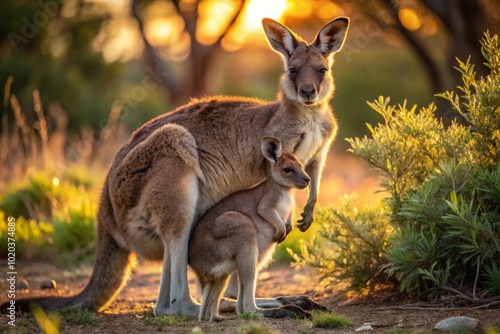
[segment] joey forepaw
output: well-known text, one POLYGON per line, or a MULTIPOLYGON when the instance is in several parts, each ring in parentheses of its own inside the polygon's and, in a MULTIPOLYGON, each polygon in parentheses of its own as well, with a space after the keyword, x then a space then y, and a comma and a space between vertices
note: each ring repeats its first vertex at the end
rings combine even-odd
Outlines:
POLYGON ((276 228, 276 232, 273 239, 273 242, 280 243, 284 241, 287 235, 286 228, 284 225, 276 228))

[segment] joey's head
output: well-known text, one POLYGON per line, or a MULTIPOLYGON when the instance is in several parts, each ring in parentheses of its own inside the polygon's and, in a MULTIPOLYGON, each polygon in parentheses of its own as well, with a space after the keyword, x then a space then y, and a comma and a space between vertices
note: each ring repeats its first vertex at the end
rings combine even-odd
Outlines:
POLYGON ((349 25, 349 19, 345 17, 340 17, 328 23, 320 30, 312 43, 308 44, 283 25, 271 19, 265 18, 262 22, 266 36, 271 47, 283 57, 285 72, 281 80, 281 93, 291 101, 307 106, 312 106, 327 102, 332 98, 334 90, 333 76, 330 69, 333 63, 333 55, 342 48, 349 25))
POLYGON ((310 184, 310 178, 304 169, 304 167, 297 157, 293 154, 289 153, 283 153, 281 143, 276 137, 263 137, 261 141, 261 149, 264 156, 270 163, 271 167, 269 176, 273 181, 282 186, 288 188, 293 188, 304 189, 310 184))

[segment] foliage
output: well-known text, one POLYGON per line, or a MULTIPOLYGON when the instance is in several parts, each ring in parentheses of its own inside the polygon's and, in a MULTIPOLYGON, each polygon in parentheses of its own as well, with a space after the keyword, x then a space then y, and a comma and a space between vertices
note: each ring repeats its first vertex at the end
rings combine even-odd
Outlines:
POLYGON ((165 327, 176 326, 184 326, 189 320, 189 318, 182 316, 161 316, 155 317, 152 312, 148 312, 147 316, 144 319, 144 323, 149 326, 155 326, 156 329, 160 331, 165 327))
POLYGON ((467 144, 470 140, 470 134, 467 129, 455 123, 445 130, 442 124, 434 116, 435 109, 434 105, 421 109, 417 114, 417 107, 407 108, 406 103, 398 106, 389 106, 389 98, 385 99, 381 97, 368 105, 384 118, 385 124, 374 127, 367 125, 373 138, 362 138, 346 139, 351 145, 351 151, 364 159, 372 166, 374 171, 384 177, 380 185, 392 195, 386 200, 394 215, 401 210, 402 200, 417 187, 425 181, 430 172, 438 167, 441 159, 445 160, 453 156, 463 161, 467 161, 467 144))
MULTIPOLYGON (((122 63, 105 61, 103 53, 96 50, 96 42, 112 18, 103 8, 98 11, 94 4, 66 2, 36 2, 21 0, 14 2, 0 2, 0 28, 1 33, 0 43, 2 54, 0 61, 0 81, 3 85, 11 75, 15 78, 11 88, 18 95, 20 104, 25 110, 29 107, 34 89, 38 88, 45 104, 57 103, 68 112, 71 127, 76 130, 84 124, 91 124, 98 129, 100 119, 105 118, 107 112, 118 94, 115 86, 119 85, 122 63), (96 99, 97 94, 100 98, 96 99)), ((2 94, 1 92, 4 109, 8 106, 9 97, 2 94)))
POLYGON ((492 276, 498 272, 497 266, 500 253, 500 172, 498 139, 500 134, 500 60, 500 44, 497 36, 486 34, 483 43, 483 52, 492 74, 477 80, 472 64, 459 62, 459 68, 464 84, 460 89, 464 94, 461 98, 450 91, 439 95, 450 101, 452 105, 470 124, 470 128, 462 127, 467 131, 464 135, 455 137, 458 125, 441 131, 447 143, 455 141, 455 147, 463 146, 461 150, 446 151, 453 154, 433 155, 439 165, 425 176, 423 182, 409 192, 401 201, 401 207, 392 213, 400 227, 392 238, 392 244, 388 253, 387 273, 397 277, 403 291, 430 292, 429 297, 433 298, 440 293, 459 287, 474 298, 489 294, 498 294, 498 280, 492 276))
POLYGON ((312 322, 314 327, 320 328, 337 329, 344 328, 352 326, 352 323, 349 318, 333 314, 333 313, 321 311, 313 311, 313 320, 312 322))
MULTIPOLYGON (((51 224, 44 222, 37 222, 32 219, 27 219, 21 216, 15 220, 15 231, 14 238, 16 241, 16 258, 29 257, 34 257, 48 249, 52 241, 52 236, 54 232, 54 228, 51 224)), ((9 235, 8 233, 8 216, 2 211, 0 211, 0 244, 7 245, 9 235)), ((3 246, 0 250, 0 257, 7 258, 8 252, 8 248, 3 246)))
MULTIPOLYGON (((88 191, 81 182, 70 178, 72 182, 49 175, 45 172, 33 172, 24 180, 15 182, 7 186, 4 192, 0 194, 0 240, 3 242, 7 240, 7 215, 15 218, 16 257, 21 258, 40 258, 52 256, 54 251, 59 255, 59 261, 65 263, 87 259, 94 255, 95 243, 94 221, 96 212, 96 200, 93 194, 88 191)), ((6 255, 7 249, 0 249, 0 255, 6 255)))
POLYGON ((53 180, 43 172, 37 173, 29 173, 25 179, 19 182, 15 182, 7 186, 1 195, 0 210, 7 212, 14 217, 19 217, 21 216, 26 218, 31 217, 38 220, 49 218, 52 214, 55 205, 62 199, 62 195, 58 188, 53 184, 53 180))
POLYGON ((391 106, 388 98, 381 98, 368 105, 383 117, 384 123, 373 127, 368 125, 372 137, 348 139, 353 153, 365 159, 382 178, 381 185, 388 195, 377 211, 360 210, 355 212, 350 204, 342 203, 337 207, 323 210, 318 216, 323 228, 319 238, 303 245, 302 256, 294 255, 299 264, 317 268, 325 282, 348 278, 354 287, 384 279, 384 275, 398 280, 402 291, 414 293, 433 299, 446 292, 454 293, 469 301, 479 301, 486 296, 499 294, 500 216, 500 44, 498 36, 485 33, 482 51, 492 74, 478 79, 470 62, 458 62, 463 81, 460 96, 452 92, 441 94, 468 122, 468 127, 455 123, 445 128, 442 122, 434 117, 436 109, 433 104, 418 111, 416 106, 409 108, 405 105, 391 106), (362 233, 368 229, 368 236, 362 233))
POLYGON ((95 252, 95 238, 94 221, 97 211, 96 203, 89 198, 88 195, 84 196, 67 205, 57 213, 52 221, 54 228, 54 246, 59 255, 59 261, 63 263, 71 263, 75 261, 79 261, 91 258, 95 252))
POLYGON ((258 313, 256 312, 243 312, 237 316, 237 319, 249 321, 250 320, 258 320, 258 313))
MULTIPOLYGON (((94 254, 95 242, 94 222, 97 206, 97 195, 95 186, 99 181, 99 173, 95 172, 96 167, 101 168, 109 163, 106 157, 113 156, 119 140, 122 127, 112 112, 99 140, 95 143, 92 136, 72 140, 63 125, 51 132, 42 110, 39 95, 34 91, 34 108, 38 110, 38 128, 29 127, 25 121, 27 116, 18 106, 13 109, 18 121, 15 126, 6 131, 13 136, 2 135, 2 151, 0 165, 0 228, 0 241, 5 242, 8 236, 7 218, 12 216, 16 221, 15 233, 16 241, 16 257, 23 259, 39 259, 57 257, 60 262, 69 263, 88 259, 94 254), (66 156, 65 152, 74 152, 71 147, 78 148, 78 156, 66 156), (75 161, 86 166, 77 168, 72 166, 75 161)), ((55 115, 53 120, 61 124, 65 122, 65 115, 55 115)), ((0 255, 6 255, 8 248, 2 248, 0 255)))
POLYGON ((253 322, 250 322, 248 325, 240 329, 237 333, 240 334, 275 334, 276 332, 268 328, 263 326, 262 324, 253 322))
POLYGON ((316 268, 321 280, 324 284, 329 285, 343 281, 348 281, 353 288, 358 289, 366 288, 385 280, 384 276, 379 275, 380 266, 385 263, 382 256, 387 246, 386 239, 392 229, 388 214, 381 208, 374 209, 370 208, 356 209, 354 197, 346 197, 338 207, 319 208, 316 220, 323 222, 318 232, 319 238, 314 237, 307 241, 301 242, 300 255, 289 248, 290 255, 295 259, 294 266, 310 266, 316 268))
POLYGON ((95 325, 94 313, 88 310, 85 310, 75 307, 67 309, 61 311, 61 314, 66 324, 71 325, 79 326, 86 325, 95 325))

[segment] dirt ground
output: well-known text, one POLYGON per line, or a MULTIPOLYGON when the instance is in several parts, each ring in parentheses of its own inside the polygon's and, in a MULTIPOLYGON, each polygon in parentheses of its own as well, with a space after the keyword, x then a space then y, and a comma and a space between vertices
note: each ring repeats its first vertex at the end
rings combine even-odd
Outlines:
MULTIPOLYGON (((311 278, 310 271, 306 270, 299 271, 286 265, 272 267, 259 275, 257 295, 261 297, 269 297, 283 295, 307 295, 336 314, 348 317, 353 325, 342 329, 324 329, 314 327, 311 321, 287 319, 264 319, 252 320, 236 319, 235 314, 227 314, 229 319, 219 323, 203 322, 173 317, 161 319, 154 317, 152 312, 160 278, 161 266, 143 263, 137 269, 128 285, 119 295, 110 308, 99 314, 88 314, 81 318, 64 317, 59 326, 61 333, 215 333, 252 333, 258 328, 268 329, 267 333, 353 333, 355 329, 366 323, 371 323, 374 329, 371 333, 385 333, 393 329, 399 329, 397 333, 421 332, 425 330, 430 332, 437 322, 447 317, 463 315, 479 319, 481 328, 474 331, 493 333, 492 328, 496 328, 496 334, 500 326, 500 308, 476 309, 445 310, 436 306, 432 309, 420 309, 423 305, 412 304, 413 309, 401 309, 401 306, 408 305, 413 302, 402 300, 397 292, 385 290, 362 297, 358 296, 349 297, 338 291, 319 291, 319 283, 311 278)), ((71 295, 83 288, 87 282, 92 270, 91 266, 67 269, 44 263, 19 264, 16 280, 25 279, 29 284, 29 290, 16 290, 16 297, 52 295, 71 295), (40 282, 53 278, 57 283, 57 290, 39 290, 40 282)), ((7 316, 2 314, 0 320, 0 333, 43 333, 32 315, 16 314, 16 328, 9 326, 7 316)), ((1 302, 6 301, 8 288, 6 280, 2 280, 0 287, 2 292, 1 302)), ((194 277, 190 274, 190 283, 194 292, 194 277)), ((8 273, 7 268, 0 266, 1 272, 8 273)))

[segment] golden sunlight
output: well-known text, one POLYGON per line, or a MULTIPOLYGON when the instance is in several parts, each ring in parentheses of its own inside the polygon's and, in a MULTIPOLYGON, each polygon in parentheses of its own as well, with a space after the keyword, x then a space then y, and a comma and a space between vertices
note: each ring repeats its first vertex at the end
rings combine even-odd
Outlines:
POLYGON ((222 34, 230 22, 231 17, 233 17, 237 7, 234 1, 222 0, 215 0, 213 1, 204 1, 199 4, 199 14, 198 25, 196 33, 196 39, 202 44, 208 45, 214 43, 222 34))
POLYGON ((422 23, 419 16, 414 10, 409 8, 404 8, 406 9, 403 9, 398 12, 398 16, 401 23, 407 30, 414 31, 418 30, 421 27, 422 23))
POLYGON ((287 7, 287 0, 275 0, 271 1, 267 0, 250 0, 245 9, 244 18, 245 28, 248 30, 261 30, 261 22, 264 17, 268 17, 273 19, 278 20, 282 17, 284 12, 287 7))
POLYGON ((231 30, 222 41, 222 47, 229 51, 234 51, 240 49, 246 39, 255 39, 256 34, 260 40, 261 37, 262 29, 261 22, 264 17, 280 20, 283 16, 287 8, 289 2, 286 0, 275 0, 271 1, 267 0, 251 0, 245 4, 244 11, 231 30))

